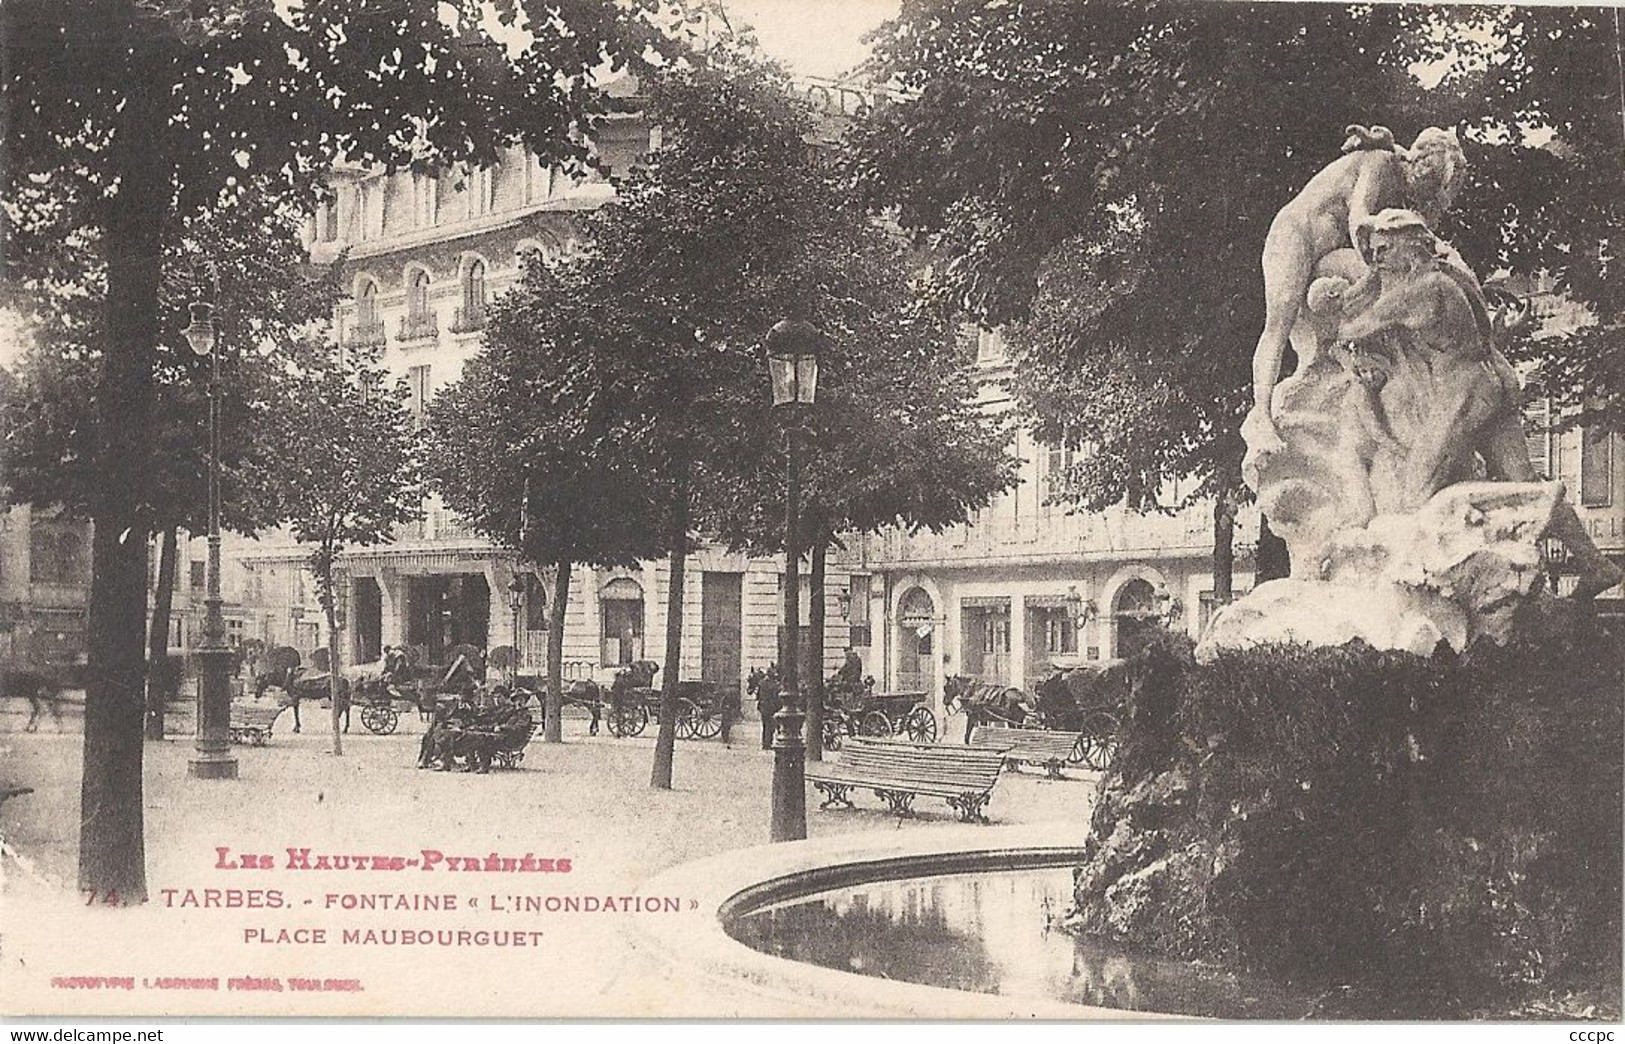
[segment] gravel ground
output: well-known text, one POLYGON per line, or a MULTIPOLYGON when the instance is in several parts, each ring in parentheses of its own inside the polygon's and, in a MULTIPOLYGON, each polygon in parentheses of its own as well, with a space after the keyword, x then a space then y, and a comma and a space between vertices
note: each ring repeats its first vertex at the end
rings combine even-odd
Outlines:
MULTIPOLYGON (((12 930, 0 969, 17 996, 39 997, 14 961, 34 944, 46 952, 27 954, 56 974, 114 974, 62 956, 83 953, 70 940, 105 931, 137 951, 158 932, 171 974, 201 974, 226 955, 249 974, 294 974, 288 960, 328 977, 354 966, 366 972, 365 1008, 354 1008, 356 994, 310 994, 302 1012, 397 1013, 486 1010, 516 1014, 610 1014, 637 961, 606 919, 531 918, 563 965, 521 951, 399 952, 358 950, 249 943, 242 932, 262 922, 244 911, 177 909, 186 889, 271 887, 284 889, 293 908, 263 919, 263 928, 345 923, 338 911, 318 915, 330 894, 456 890, 632 895, 642 881, 675 864, 767 842, 772 757, 757 746, 754 721, 736 730, 734 743, 678 742, 674 791, 649 788, 654 730, 637 739, 588 738, 584 719, 566 719, 564 745, 531 744, 519 771, 475 775, 415 769, 421 726, 414 715, 403 715, 399 733, 372 737, 356 721, 342 757, 331 756, 323 712, 310 707, 303 734, 292 735, 287 714, 267 747, 237 747, 241 779, 197 782, 185 774, 191 744, 179 739, 146 746, 145 791, 148 883, 154 901, 144 910, 72 915, 81 927, 69 928, 60 898, 74 882, 81 746, 76 717, 27 735, 13 706, 0 719, 0 786, 29 786, 35 793, 5 803, 0 824, 9 853, 1 862, 8 911, 59 918, 49 931, 12 930), (478 858, 491 854, 572 860, 570 874, 487 875, 231 871, 217 870, 221 845, 236 853, 270 853, 280 869, 290 847, 338 853, 419 855, 425 849, 478 858), (450 1007, 421 981, 422 970, 445 961, 478 981, 450 1007), (569 967, 570 990, 538 992, 511 980, 559 968, 569 967)), ((1057 783, 1030 769, 1004 777, 987 812, 994 823, 1056 823, 1075 840, 1085 831, 1095 775, 1080 771, 1057 783)), ((859 797, 859 811, 821 812, 809 793, 809 835, 815 838, 860 831, 936 830, 957 822, 945 803, 923 799, 915 816, 902 818, 883 812, 871 794, 859 797)), ((178 1012, 236 997, 136 993, 121 1002, 178 1012)), ((395 923, 373 912, 356 924, 395 923)), ((945 734, 962 734, 962 721, 949 719, 945 734)), ((44 917, 7 917, 36 927, 44 917)), ((75 1005, 103 1003, 78 993, 75 1005)), ((126 952, 120 944, 94 953, 126 952)), ((442 915, 430 927, 454 922, 442 915)))

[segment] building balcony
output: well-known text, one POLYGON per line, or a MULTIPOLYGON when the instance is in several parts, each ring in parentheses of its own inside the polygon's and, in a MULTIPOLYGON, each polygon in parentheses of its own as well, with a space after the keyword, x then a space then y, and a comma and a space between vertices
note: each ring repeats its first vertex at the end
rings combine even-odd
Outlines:
POLYGON ((407 315, 401 317, 398 329, 398 341, 405 342, 434 339, 438 337, 439 332, 437 316, 432 310, 419 316, 407 315))
POLYGON ((347 346, 361 348, 370 348, 381 347, 387 343, 387 333, 382 318, 371 322, 359 322, 354 326, 345 342, 347 346))
POLYGON ((436 508, 429 511, 419 520, 401 525, 394 530, 393 542, 408 544, 452 541, 463 542, 487 539, 448 508, 436 508))
MULTIPOLYGON (((938 534, 890 530, 871 538, 868 550, 870 564, 882 568, 921 566, 1012 564, 1116 558, 1126 556, 1209 554, 1212 546, 1211 518, 1206 510, 1194 509, 1165 515, 1136 513, 1118 509, 1109 512, 1071 515, 1046 512, 1015 524, 985 524, 954 528, 938 534)), ((1251 532, 1238 526, 1238 533, 1251 532)))
POLYGON ((455 309, 454 318, 450 328, 452 333, 463 333, 476 332, 485 328, 487 321, 488 308, 482 304, 477 306, 459 306, 455 309))

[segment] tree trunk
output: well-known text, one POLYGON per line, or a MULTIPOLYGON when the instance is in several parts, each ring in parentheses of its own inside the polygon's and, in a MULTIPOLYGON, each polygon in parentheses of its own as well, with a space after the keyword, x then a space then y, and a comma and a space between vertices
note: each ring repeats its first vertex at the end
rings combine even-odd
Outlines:
POLYGON ((1273 532, 1269 525, 1267 517, 1260 515, 1259 537, 1255 557, 1255 587, 1269 580, 1287 578, 1290 574, 1290 556, 1285 541, 1273 532))
POLYGON ((327 595, 323 605, 328 625, 329 679, 330 713, 333 743, 332 753, 336 756, 342 756, 343 752, 341 725, 341 685, 339 651, 339 637, 334 606, 336 597, 332 590, 330 576, 326 580, 327 595))
POLYGON ((829 539, 827 535, 821 534, 815 540, 812 547, 809 586, 809 624, 811 635, 808 662, 802 666, 802 673, 807 680, 803 689, 806 695, 806 748, 808 760, 821 762, 823 750, 822 723, 823 718, 824 682, 823 670, 825 642, 825 571, 829 539))
POLYGON ((171 526, 163 532, 158 576, 155 587, 152 615, 148 633, 147 670, 146 739, 156 741, 164 740, 166 707, 174 680, 168 658, 168 650, 175 575, 178 553, 178 537, 176 527, 171 526))
POLYGON ((679 480, 669 538, 671 543, 664 671, 660 701, 659 726, 651 782, 652 789, 672 789, 679 673, 681 664, 681 643, 683 623, 683 598, 689 512, 687 483, 685 476, 679 480))
POLYGON ((548 639, 548 675, 545 714, 544 743, 562 743, 562 668, 565 613, 568 602, 573 562, 566 559, 558 562, 550 611, 548 639))
POLYGON ((105 204, 102 241, 106 265, 105 348, 97 396, 96 501, 92 507, 94 530, 86 639, 87 651, 78 870, 79 884, 96 903, 143 904, 147 898, 144 858, 143 779, 143 733, 149 526, 145 511, 159 299, 165 225, 169 218, 172 168, 149 129, 163 125, 158 103, 163 93, 137 83, 127 85, 124 111, 107 160, 120 185, 117 197, 105 204))
POLYGON ((1214 501, 1213 586, 1212 594, 1215 608, 1226 605, 1233 600, 1234 568, 1234 525, 1236 510, 1233 494, 1228 490, 1220 490, 1214 501))

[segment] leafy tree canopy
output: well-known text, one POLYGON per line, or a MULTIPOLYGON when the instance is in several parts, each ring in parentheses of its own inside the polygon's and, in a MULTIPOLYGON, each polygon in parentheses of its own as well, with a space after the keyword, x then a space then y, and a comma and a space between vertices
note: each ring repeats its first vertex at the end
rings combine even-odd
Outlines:
MULTIPOLYGON (((202 531, 207 525, 207 434, 210 360, 194 355, 180 332, 188 323, 188 304, 199 301, 213 302, 221 369, 220 406, 223 525, 247 534, 281 521, 280 460, 268 442, 269 420, 297 391, 290 345, 330 319, 335 287, 307 269, 296 223, 271 194, 245 193, 210 208, 175 226, 159 304, 164 341, 155 351, 153 452, 145 489, 151 528, 202 531)), ((73 255, 71 265, 13 269, 24 277, 12 286, 11 301, 30 322, 38 340, 20 368, 20 389, 9 405, 0 406, 0 429, 6 442, 5 474, 15 496, 42 506, 61 505, 77 517, 90 518, 97 495, 94 461, 98 383, 105 343, 101 335, 105 281, 98 253, 69 245, 59 256, 73 255)))
POLYGON ((993 324, 1010 324, 1018 397, 1044 441, 1092 448, 1073 473, 1072 498, 1094 508, 1125 500, 1145 508, 1168 478, 1195 476, 1193 496, 1237 486, 1250 357, 1264 318, 1258 255, 1271 218, 1336 151, 1348 124, 1386 124, 1404 141, 1428 123, 1462 127, 1473 174, 1444 233, 1479 271, 1552 269, 1563 290, 1588 303, 1618 302, 1618 268, 1596 264, 1596 246, 1618 222, 1619 147, 1618 91, 1604 92, 1613 28, 1598 11, 1299 4, 1212 4, 1173 0, 1135 5, 1098 2, 988 5, 957 0, 910 0, 875 39, 875 74, 901 95, 857 130, 851 168, 872 205, 888 207, 937 254, 930 291, 993 324), (1596 191, 1553 193, 1569 175, 1596 191), (1575 72, 1579 53, 1597 59, 1575 72))
POLYGON ((354 347, 339 353, 333 346, 312 339, 301 344, 298 390, 274 416, 272 436, 287 476, 286 523, 296 539, 311 547, 310 562, 324 607, 331 604, 333 569, 340 554, 348 548, 373 545, 393 540, 395 528, 420 516, 424 490, 418 430, 405 403, 405 382, 388 383, 375 358, 354 347))
POLYGON ((626 565, 661 554, 661 515, 632 419, 625 414, 615 387, 622 364, 613 341, 600 334, 603 316, 595 303, 571 293, 567 270, 555 271, 533 257, 519 285, 496 302, 480 353, 466 364, 461 379, 438 393, 429 410, 428 474, 448 505, 476 528, 537 563, 577 562, 603 566, 626 565))

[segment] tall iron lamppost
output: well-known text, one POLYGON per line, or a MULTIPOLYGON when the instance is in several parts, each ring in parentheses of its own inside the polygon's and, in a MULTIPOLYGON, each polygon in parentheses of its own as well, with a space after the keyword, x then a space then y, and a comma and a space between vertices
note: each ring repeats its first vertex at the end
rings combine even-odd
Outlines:
POLYGON ((803 320, 784 320, 772 327, 764 341, 771 381, 774 409, 784 420, 787 464, 784 607, 786 637, 781 655, 783 680, 782 708, 774 715, 771 841, 803 840, 807 835, 805 803, 805 715, 799 695, 799 546, 797 530, 800 483, 797 429, 815 402, 819 360, 827 342, 821 331, 803 320))
POLYGON ((507 587, 512 618, 512 628, 514 652, 513 663, 513 680, 517 684, 524 657, 520 624, 526 586, 520 573, 516 571, 507 587))
POLYGON ((210 358, 209 409, 208 534, 208 568, 204 626, 201 640, 193 652, 200 663, 194 756, 189 761, 189 776, 202 779, 236 779, 239 765, 231 750, 229 733, 230 715, 230 666, 233 655, 225 636, 220 579, 219 406, 219 355, 215 352, 216 336, 211 303, 189 304, 190 324, 182 331, 195 355, 210 358))

